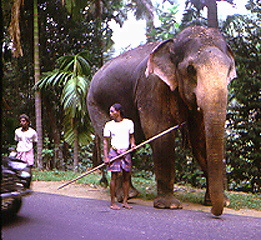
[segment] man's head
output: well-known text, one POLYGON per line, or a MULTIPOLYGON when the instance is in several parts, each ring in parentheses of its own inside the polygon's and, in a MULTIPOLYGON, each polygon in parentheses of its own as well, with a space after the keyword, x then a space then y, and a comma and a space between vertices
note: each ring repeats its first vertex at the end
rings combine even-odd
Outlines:
POLYGON ((124 111, 122 105, 118 103, 113 104, 110 108, 110 113, 109 111, 111 119, 116 120, 121 120, 124 116, 124 111))
POLYGON ((20 124, 24 129, 24 127, 28 127, 29 123, 30 125, 30 120, 28 116, 26 114, 22 114, 22 116, 21 114, 19 118, 20 124))

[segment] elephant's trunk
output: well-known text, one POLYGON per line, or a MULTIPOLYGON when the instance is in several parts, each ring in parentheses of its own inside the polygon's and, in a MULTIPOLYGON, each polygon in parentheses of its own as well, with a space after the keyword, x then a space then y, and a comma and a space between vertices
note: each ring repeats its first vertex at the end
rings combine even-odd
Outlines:
POLYGON ((207 167, 209 192, 212 205, 213 206, 211 211, 214 215, 218 216, 222 214, 224 206, 224 181, 223 176, 224 167, 223 169, 224 150, 225 146, 224 141, 224 129, 226 117, 227 93, 226 85, 221 88, 217 87, 212 88, 204 89, 204 97, 199 101, 199 105, 203 112, 204 121, 206 138, 206 145, 207 167))
POLYGON ((224 199, 224 192, 223 181, 224 183, 223 177, 224 177, 223 173, 224 167, 223 169, 224 149, 224 128, 225 120, 224 118, 225 114, 219 110, 217 111, 210 111, 205 113, 204 116, 205 121, 206 141, 207 163, 208 179, 210 198, 213 206, 211 211, 214 215, 218 216, 222 214, 225 200, 224 199))
POLYGON ((208 188, 212 205, 213 206, 211 211, 214 215, 218 216, 222 214, 225 202, 224 197, 224 174, 223 176, 224 167, 223 160, 225 156, 224 151, 225 146, 224 139, 224 134, 226 117, 227 97, 228 92, 227 87, 227 79, 229 71, 228 64, 227 65, 228 59, 221 52, 211 48, 207 49, 204 53, 203 63, 199 63, 197 71, 198 80, 195 93, 197 100, 197 105, 202 110, 204 119, 206 142, 206 152, 208 188))

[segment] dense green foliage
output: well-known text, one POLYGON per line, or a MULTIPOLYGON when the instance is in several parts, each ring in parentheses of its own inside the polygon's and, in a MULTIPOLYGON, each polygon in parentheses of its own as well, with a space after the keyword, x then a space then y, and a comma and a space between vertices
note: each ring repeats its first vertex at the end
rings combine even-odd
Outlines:
MULTIPOLYGON (((93 1, 85 1, 86 8, 78 8, 74 9, 80 17, 76 18, 65 10, 67 6, 62 5, 62 1, 58 0, 54 1, 50 1, 38 0, 39 14, 40 50, 40 56, 41 72, 45 72, 52 71, 56 66, 56 60, 65 55, 75 55, 81 52, 86 51, 90 53, 91 59, 91 75, 103 64, 103 59, 107 58, 107 54, 100 54, 111 48, 113 43, 111 37, 112 31, 108 23, 113 20, 121 25, 126 18, 126 14, 123 10, 117 11, 123 7, 122 1, 105 1, 103 6, 102 23, 97 19, 97 15, 93 1)), ((32 22, 33 10, 32 1, 25 1, 21 8, 20 13, 21 42, 24 54, 24 57, 14 58, 11 56, 10 43, 10 38, 8 34, 8 28, 10 21, 10 14, 11 4, 6 4, 3 12, 4 18, 4 77, 3 86, 4 90, 3 99, 4 104, 3 113, 3 127, 4 125, 2 148, 3 152, 7 152, 8 147, 15 144, 14 139, 14 130, 19 124, 18 118, 21 113, 27 113, 31 118, 32 126, 35 127, 34 90, 33 49, 33 27, 32 22)), ((57 89, 55 95, 48 91, 42 91, 43 114, 44 150, 44 158, 49 160, 43 164, 47 169, 61 166, 60 161, 64 164, 69 167, 71 160, 71 146, 64 141, 64 128, 67 127, 63 124, 65 115, 63 107, 59 103, 61 94, 57 89), (60 153, 56 153, 59 147, 60 153), (47 158, 52 155, 52 159, 47 158)), ((4 0, 3 4, 8 2, 4 0)))
POLYGON ((157 10, 157 14, 159 18, 160 24, 161 25, 157 27, 152 30, 148 35, 149 35, 151 40, 155 41, 160 40, 165 40, 171 38, 176 35, 179 29, 179 26, 180 24, 176 22, 175 17, 178 11, 178 7, 177 5, 173 5, 173 7, 168 9, 168 11, 163 11, 162 9, 158 8, 157 10))
POLYGON ((232 81, 229 87, 230 89, 229 102, 227 120, 227 151, 228 177, 229 187, 232 189, 240 189, 245 191, 260 192, 261 184, 261 103, 261 45, 260 41, 261 35, 261 4, 256 1, 250 1, 248 6, 252 13, 251 18, 248 16, 234 16, 228 19, 224 27, 224 31, 230 40, 230 43, 235 55, 238 78, 232 81))

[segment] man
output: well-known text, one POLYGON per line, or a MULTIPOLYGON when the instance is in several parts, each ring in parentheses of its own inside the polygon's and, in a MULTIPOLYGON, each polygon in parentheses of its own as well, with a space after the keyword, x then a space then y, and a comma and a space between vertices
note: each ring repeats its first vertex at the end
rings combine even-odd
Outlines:
POLYGON ((132 205, 131 207, 127 202, 130 185, 131 165, 131 155, 127 154, 121 158, 114 161, 111 164, 109 160, 127 151, 131 146, 131 148, 135 147, 134 128, 134 124, 132 120, 124 118, 124 114, 122 106, 117 103, 110 107, 110 111, 109 113, 112 120, 106 123, 104 129, 104 161, 107 166, 107 170, 111 171, 110 193, 111 197, 111 203, 110 208, 114 210, 118 210, 121 208, 115 203, 116 180, 121 170, 123 174, 123 190, 124 194, 123 201, 123 207, 127 209, 132 209, 132 205), (109 152, 109 147, 111 144, 110 150, 109 152))
POLYGON ((15 140, 18 141, 17 146, 17 154, 16 158, 22 160, 28 164, 29 166, 33 166, 34 162, 33 142, 37 142, 37 134, 35 130, 33 128, 29 127, 30 123, 29 117, 25 114, 21 114, 19 118, 21 127, 16 129, 15 132, 15 140))

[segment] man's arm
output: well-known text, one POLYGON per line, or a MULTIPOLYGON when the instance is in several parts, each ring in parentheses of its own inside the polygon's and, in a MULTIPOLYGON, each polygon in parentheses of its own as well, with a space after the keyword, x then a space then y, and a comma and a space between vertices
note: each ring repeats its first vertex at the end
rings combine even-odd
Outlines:
POLYGON ((37 143, 38 141, 38 135, 36 131, 34 129, 33 142, 37 143))
POLYGON ((105 164, 109 164, 110 159, 108 158, 109 148, 110 143, 109 142, 110 138, 108 137, 104 137, 103 143, 104 145, 104 162, 105 164))
POLYGON ((130 142, 131 148, 134 148, 136 146, 135 141, 135 139, 134 134, 130 134, 130 142))

